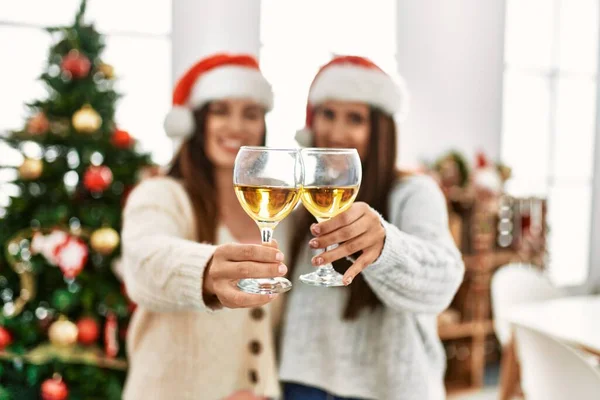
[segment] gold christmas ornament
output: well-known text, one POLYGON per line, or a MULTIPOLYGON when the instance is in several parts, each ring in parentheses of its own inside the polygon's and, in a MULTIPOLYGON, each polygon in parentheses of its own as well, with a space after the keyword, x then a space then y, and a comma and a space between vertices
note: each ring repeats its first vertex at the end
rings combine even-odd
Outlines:
POLYGON ((102 119, 98 113, 89 105, 85 105, 73 115, 72 122, 74 127, 78 132, 85 133, 93 133, 97 131, 100 127, 102 123, 102 119))
POLYGON ((114 77, 114 69, 112 65, 104 63, 101 63, 98 67, 98 71, 102 73, 106 79, 113 79, 114 77))
POLYGON ((38 179, 41 175, 43 171, 43 164, 42 160, 34 159, 27 158, 18 169, 19 175, 22 179, 27 180, 33 180, 38 179))
POLYGON ((59 346, 71 346, 77 342, 78 334, 78 329, 76 325, 72 322, 67 320, 65 317, 61 317, 59 320, 52 323, 49 329, 48 334, 50 340, 52 344, 59 346))
POLYGON ((116 248, 120 242, 120 238, 118 233, 113 229, 109 227, 105 227, 97 230, 92 233, 90 240, 91 247, 97 252, 103 255, 108 255, 112 253, 116 248))

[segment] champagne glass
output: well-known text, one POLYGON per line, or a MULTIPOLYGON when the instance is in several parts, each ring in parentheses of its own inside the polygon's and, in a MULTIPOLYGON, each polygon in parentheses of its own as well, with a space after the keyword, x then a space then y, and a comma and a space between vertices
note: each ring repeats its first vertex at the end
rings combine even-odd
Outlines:
MULTIPOLYGON (((262 243, 267 244, 272 242, 273 232, 278 223, 291 213, 299 201, 303 176, 302 160, 298 149, 283 149, 244 146, 239 149, 235 162, 233 179, 235 193, 244 210, 257 224, 260 230, 262 243)), ((238 287, 243 291, 248 293, 263 294, 283 293, 289 290, 292 285, 290 281, 282 276, 272 278, 257 278, 241 279, 238 283, 238 287)))
MULTIPOLYGON (((361 181, 362 171, 361 161, 356 149, 304 148, 301 152, 304 168, 304 180, 301 197, 304 207, 321 223, 347 210, 353 203, 358 193, 361 181)), ((300 280, 304 283, 317 286, 343 286, 342 275, 336 271, 331 264, 318 267, 316 271, 300 276, 300 280)), ((337 245, 327 247, 328 251, 334 249, 337 245)))

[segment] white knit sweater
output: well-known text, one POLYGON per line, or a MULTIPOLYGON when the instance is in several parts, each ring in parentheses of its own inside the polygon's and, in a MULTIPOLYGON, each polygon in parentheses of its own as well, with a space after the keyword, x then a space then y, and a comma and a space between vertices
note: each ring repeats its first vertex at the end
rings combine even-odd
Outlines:
POLYGON ((341 319, 350 288, 323 288, 304 285, 298 279, 298 275, 313 270, 310 263, 311 252, 308 246, 300 258, 293 278, 294 288, 288 295, 284 321, 280 377, 283 381, 296 382, 326 390, 339 396, 366 399, 391 400, 437 400, 443 398, 443 377, 445 369, 445 354, 437 333, 436 315, 448 306, 463 278, 464 264, 449 232, 446 204, 441 191, 432 179, 421 175, 403 179, 394 189, 389 200, 391 214, 389 223, 382 220, 386 233, 385 245, 379 259, 363 271, 365 279, 384 305, 374 312, 364 310, 355 321, 348 322, 341 319))
MULTIPOLYGON (((195 242, 195 221, 190 200, 182 185, 178 181, 168 178, 152 178, 142 183, 131 193, 124 211, 124 224, 122 232, 124 278, 128 293, 138 306, 132 318, 128 332, 128 355, 130 366, 124 394, 124 400, 176 400, 221 399, 237 390, 252 389, 257 394, 274 397, 280 394, 275 363, 273 329, 277 314, 273 303, 260 309, 225 309, 214 312, 203 303, 202 284, 205 266, 216 246, 195 242)), ((284 253, 287 245, 285 224, 280 224, 275 233, 280 247, 284 253)), ((216 245, 235 241, 225 228, 220 227, 216 245)))

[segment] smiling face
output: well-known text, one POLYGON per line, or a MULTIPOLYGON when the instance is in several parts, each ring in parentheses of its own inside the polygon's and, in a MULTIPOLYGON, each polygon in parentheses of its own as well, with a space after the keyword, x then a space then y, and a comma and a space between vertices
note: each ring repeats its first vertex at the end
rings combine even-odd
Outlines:
POLYGON ((265 109, 255 101, 243 99, 225 99, 211 102, 208 106, 205 129, 205 149, 207 157, 216 168, 233 168, 236 156, 241 146, 258 146, 263 143, 265 131, 265 109))
POLYGON ((318 107, 315 111, 312 128, 314 135, 314 146, 319 147, 348 148, 356 148, 362 160, 366 157, 370 135, 371 134, 370 107, 365 103, 359 103, 340 101, 326 101, 318 107))

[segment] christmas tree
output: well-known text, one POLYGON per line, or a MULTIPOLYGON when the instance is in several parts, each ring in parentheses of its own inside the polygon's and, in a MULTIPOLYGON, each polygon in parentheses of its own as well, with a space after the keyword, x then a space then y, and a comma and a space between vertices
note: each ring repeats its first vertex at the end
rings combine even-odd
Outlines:
POLYGON ((15 179, 3 187, 11 193, 9 206, 0 209, 0 399, 120 399, 126 370, 124 339, 130 313, 135 306, 128 299, 118 275, 121 210, 127 195, 139 179, 141 171, 152 164, 149 156, 136 150, 136 142, 127 132, 116 127, 114 121, 115 108, 119 96, 113 88, 116 79, 112 67, 102 62, 103 38, 92 25, 84 22, 86 2, 82 1, 72 26, 47 28, 54 41, 50 50, 46 69, 39 79, 48 89, 47 98, 26 104, 30 115, 22 130, 8 133, 0 139, 20 153, 23 160, 19 167, 0 164, 0 168, 16 170, 15 179))

